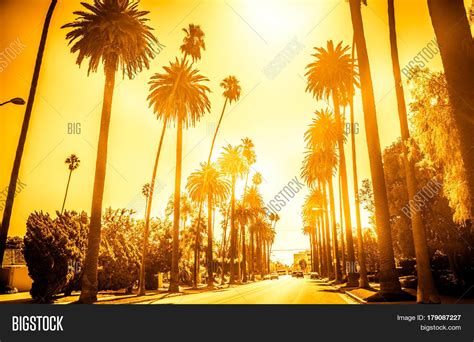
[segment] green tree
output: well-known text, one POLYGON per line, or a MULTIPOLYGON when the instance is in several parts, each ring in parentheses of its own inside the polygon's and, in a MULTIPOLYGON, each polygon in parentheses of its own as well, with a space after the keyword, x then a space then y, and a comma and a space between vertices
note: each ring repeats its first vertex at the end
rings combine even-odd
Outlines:
POLYGON ((472 219, 474 215, 474 201, 472 197, 474 193, 474 136, 473 132, 474 102, 474 65, 473 60, 474 42, 466 13, 466 9, 463 0, 428 0, 428 7, 432 23, 438 44, 445 73, 449 98, 452 108, 452 116, 459 134, 462 160, 465 168, 467 185, 469 190, 469 214, 466 219, 472 219))

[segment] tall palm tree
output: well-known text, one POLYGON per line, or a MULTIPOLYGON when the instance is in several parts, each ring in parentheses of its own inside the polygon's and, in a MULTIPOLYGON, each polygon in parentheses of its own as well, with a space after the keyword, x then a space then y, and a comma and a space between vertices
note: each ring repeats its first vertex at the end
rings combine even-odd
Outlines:
MULTIPOLYGON (((200 48, 205 49, 204 38, 204 34, 197 25, 190 24, 188 29, 182 29, 186 34, 184 39, 184 43, 180 48, 184 56, 185 61, 189 55, 192 57, 191 63, 193 63, 201 58, 200 48)), ((145 220, 145 231, 144 229, 145 242, 147 245, 149 232, 151 212, 156 178, 160 156, 165 134, 168 123, 164 120, 158 146, 151 179, 150 192, 145 220)), ((142 262, 140 274, 140 284, 144 284, 145 272, 145 262, 142 262)), ((153 92, 148 96, 149 106, 155 105, 157 101, 161 100, 153 97, 153 92)), ((140 286, 138 295, 143 295, 145 292, 145 287, 140 286)), ((143 254, 143 259, 146 260, 147 249, 144 247, 143 254)), ((148 83, 152 85, 150 90, 154 88, 154 82, 153 80, 148 83)), ((175 92, 178 83, 175 83, 173 92, 175 92)), ((201 222, 198 219, 198 224, 201 222)))
POLYGON ((208 98, 209 88, 203 84, 209 80, 200 74, 198 70, 193 68, 185 59, 179 60, 177 59, 164 68, 164 74, 155 74, 151 79, 152 83, 150 91, 150 96, 153 100, 154 110, 158 117, 164 121, 176 123, 177 127, 176 158, 176 164, 174 198, 173 243, 171 278, 169 292, 179 292, 179 287, 178 283, 179 235, 180 211, 181 184, 182 162, 182 148, 183 128, 193 127, 205 113, 210 111, 210 102, 208 98))
POLYGON ((66 158, 65 162, 68 166, 69 171, 69 175, 68 179, 64 198, 61 210, 61 214, 63 213, 66 200, 68 192, 68 190, 72 174, 72 172, 78 168, 80 164, 80 160, 79 159, 75 154, 71 154, 70 156, 66 158))
MULTIPOLYGON (((356 78, 351 76, 353 63, 351 57, 347 52, 349 49, 348 45, 343 47, 341 42, 334 46, 333 41, 327 41, 327 47, 315 48, 316 53, 312 55, 316 60, 308 65, 306 74, 308 81, 306 91, 311 92, 317 100, 332 97, 337 130, 342 131, 343 122, 340 112, 340 106, 341 100, 345 97, 347 92, 353 85, 358 82, 356 78)), ((337 141, 339 157, 339 171, 342 176, 342 189, 346 234, 346 243, 348 255, 348 260, 353 266, 355 263, 355 256, 353 242, 350 208, 347 178, 347 174, 344 147, 344 136, 337 134, 337 141)), ((348 286, 358 286, 357 274, 353 271, 348 274, 348 286)))
POLYGON ((2 265, 8 234, 17 184, 22 158, 30 121, 38 83, 41 67, 43 55, 45 48, 50 23, 57 1, 58 0, 52 0, 48 9, 44 22, 32 78, 30 88, 29 94, 17 147, 10 178, 5 206, 3 213, 2 223, 0 231, 0 266, 2 265))
MULTIPOLYGON (((145 284, 145 270, 146 254, 148 242, 148 237, 149 233, 145 227, 144 235, 144 239, 142 247, 142 255, 140 269, 139 281, 139 285, 138 296, 141 296, 145 294, 146 287, 145 284)), ((145 212, 147 213, 150 205, 151 199, 151 195, 152 191, 150 183, 146 183, 142 188, 142 194, 145 198, 145 212)))
MULTIPOLYGON (((408 197, 408 201, 411 203, 417 193, 417 183, 415 175, 415 168, 413 159, 409 158, 407 145, 408 146, 410 142, 410 138, 404 92, 401 76, 398 54, 398 50, 396 30, 394 0, 388 0, 389 36, 390 34, 391 55, 398 109, 399 118, 401 133, 401 138, 402 156, 404 163, 408 197)), ((417 290, 417 302, 422 303, 439 303, 440 299, 435 286, 432 274, 424 224, 420 211, 416 210, 410 206, 410 217, 412 225, 414 246, 415 246, 417 277, 418 281, 417 290)))
MULTIPOLYGON (((248 179, 250 172, 251 166, 256 162, 256 158, 255 147, 253 141, 249 138, 245 138, 241 140, 242 142, 242 154, 247 164, 247 168, 245 178, 244 192, 242 201, 242 205, 245 209, 246 193, 247 193, 248 179)), ((243 273, 242 278, 243 282, 247 282, 247 257, 245 229, 246 223, 242 226, 241 224, 242 253, 243 273)))
POLYGON ((225 111, 228 101, 230 105, 231 103, 239 100, 241 93, 241 88, 239 82, 235 76, 227 76, 219 85, 224 89, 223 94, 225 99, 222 111, 212 141, 208 159, 208 163, 210 163, 215 142, 225 111))
MULTIPOLYGON (((249 223, 253 223, 260 216, 265 214, 263 198, 258 189, 258 185, 254 183, 246 192, 244 201, 250 212, 249 223)), ((250 261, 249 264, 249 270, 253 281, 254 279, 254 263, 255 255, 254 242, 255 232, 249 227, 250 238, 249 245, 250 249, 249 256, 250 261)))
MULTIPOLYGON (((466 180, 471 198, 470 219, 474 218, 474 137, 472 133, 474 128, 473 122, 474 114, 474 65, 472 55, 474 43, 463 0, 427 0, 428 7, 432 23, 438 44, 448 87, 449 98, 453 111, 453 115, 460 137, 461 153, 466 172, 466 180)), ((474 8, 471 4, 471 19, 474 8)))
POLYGON ((234 284, 236 275, 235 265, 237 234, 237 230, 235 224, 235 192, 236 182, 239 177, 243 176, 246 170, 246 163, 242 155, 242 150, 241 146, 231 146, 230 144, 224 147, 224 150, 218 160, 219 165, 223 173, 231 177, 231 194, 230 235, 230 257, 231 261, 230 270, 230 284, 234 284))
POLYGON ((103 104, 97 154, 90 227, 88 239, 88 247, 85 260, 80 302, 88 303, 96 300, 97 290, 97 266, 100 241, 102 206, 107 160, 108 139, 112 102, 116 71, 120 68, 123 74, 131 79, 144 68, 149 68, 149 62, 155 55, 153 44, 157 43, 155 36, 151 33, 152 29, 146 25, 147 20, 146 15, 150 12, 138 10, 138 2, 133 2, 129 0, 95 0, 93 5, 81 3, 89 12, 77 11, 73 13, 78 16, 75 21, 62 26, 62 28, 72 29, 67 33, 66 38, 72 46, 71 53, 79 52, 76 63, 80 66, 85 59, 89 58, 88 73, 96 72, 100 64, 104 64, 105 82, 103 104))
MULTIPOLYGON (((351 130, 350 128, 351 142, 352 168, 353 180, 353 188, 355 200, 356 225, 357 227, 357 241, 359 268, 359 288, 370 288, 369 282, 367 277, 366 260, 363 239, 360 206, 358 183, 357 162, 355 134, 354 109, 353 101, 354 93, 354 87, 350 87, 347 95, 348 97, 347 101, 349 106, 350 114, 350 118, 351 130)), ((354 55, 355 53, 355 44, 353 39, 351 55, 353 64, 352 69, 352 73, 357 73, 354 55)), ((342 218, 341 220, 341 226, 342 224, 342 218)))
POLYGON ((352 24, 354 32, 355 43, 357 51, 365 126, 368 151, 372 182, 374 191, 376 225, 377 229, 380 267, 380 292, 378 297, 382 296, 385 300, 398 299, 402 294, 397 272, 395 265, 391 231, 390 224, 390 218, 384 173, 378 129, 375 103, 373 87, 364 30, 361 11, 361 4, 360 0, 349 0, 350 6, 352 24))
MULTIPOLYGON (((208 238, 206 258, 207 259, 208 285, 212 286, 214 281, 213 272, 213 229, 212 220, 214 205, 225 202, 229 195, 231 186, 229 181, 217 168, 215 164, 206 164, 202 163, 201 168, 193 172, 188 178, 186 188, 190 197, 194 202, 201 203, 207 200, 208 218, 208 238)), ((197 253, 199 253, 198 249, 196 247, 197 253)), ((195 255, 195 263, 196 261, 196 253, 195 255)))

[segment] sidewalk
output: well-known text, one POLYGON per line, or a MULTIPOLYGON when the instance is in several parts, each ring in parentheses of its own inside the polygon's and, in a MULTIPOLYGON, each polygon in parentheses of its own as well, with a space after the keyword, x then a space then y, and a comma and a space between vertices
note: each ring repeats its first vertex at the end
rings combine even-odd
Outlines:
MULTIPOLYGON (((98 297, 98 301, 94 304, 137 304, 144 302, 153 301, 176 296, 212 291, 229 287, 229 285, 216 285, 212 288, 207 287, 207 285, 203 284, 195 288, 188 286, 180 286, 180 293, 169 293, 167 288, 161 288, 158 290, 153 290, 147 291, 146 295, 141 296, 137 296, 136 293, 127 294, 123 292, 116 291, 104 292, 99 292, 98 297)), ((20 292, 13 294, 4 294, 0 295, 0 304, 19 304, 34 303, 29 292, 20 292)), ((80 292, 74 292, 69 296, 59 296, 53 299, 53 304, 71 304, 79 300, 80 292)), ((239 286, 252 283, 254 283, 250 281, 244 284, 235 284, 231 286, 239 286)))
MULTIPOLYGON (((338 289, 342 293, 346 294, 351 298, 362 304, 416 304, 416 290, 414 289, 403 288, 403 290, 413 296, 415 300, 406 301, 386 302, 388 301, 372 302, 367 301, 368 298, 376 293, 380 288, 378 283, 370 283, 371 289, 351 288, 347 288, 343 285, 335 285, 334 287, 338 289)), ((474 298, 461 298, 453 296, 441 295, 440 294, 441 304, 474 304, 474 298)))

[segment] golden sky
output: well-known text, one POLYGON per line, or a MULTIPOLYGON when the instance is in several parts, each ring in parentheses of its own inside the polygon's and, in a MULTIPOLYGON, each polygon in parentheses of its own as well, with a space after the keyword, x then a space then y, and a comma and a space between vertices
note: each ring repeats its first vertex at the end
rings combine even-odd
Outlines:
MULTIPOLYGON (((152 62, 150 70, 144 71, 133 80, 122 80, 118 74, 113 102, 104 206, 138 208, 137 219, 143 215, 142 185, 149 182, 161 125, 146 104, 149 77, 177 56, 183 35, 181 29, 191 23, 200 24, 206 35, 206 50, 197 66, 210 80, 212 111, 184 134, 183 187, 186 178, 206 157, 223 102, 219 82, 228 75, 235 75, 241 82, 242 96, 239 102, 230 106, 216 141, 215 159, 222 145, 239 143, 241 138, 250 137, 256 145, 257 162, 252 169, 261 172, 264 178, 261 188, 265 201, 270 201, 294 176, 299 176, 304 147, 303 134, 316 109, 327 106, 324 102, 317 103, 305 90, 304 69, 310 61, 314 46, 325 45, 327 40, 342 41, 350 46, 352 38, 349 5, 343 0, 207 0, 142 0, 139 8, 151 11, 149 18, 156 35, 165 48, 152 62), (297 52, 271 77, 263 71, 283 51, 288 51, 288 46, 298 46, 297 52)), ((90 211, 104 79, 102 71, 87 77, 86 64, 79 69, 65 39, 66 31, 59 27, 74 19, 73 11, 81 8, 78 0, 59 0, 51 24, 19 179, 26 185, 15 201, 10 231, 10 235, 24 235, 26 218, 34 210, 53 212, 61 207, 68 175, 64 160, 71 153, 78 154, 82 165, 73 173, 66 208, 90 211), (81 134, 67 134, 70 123, 81 123, 81 134)), ((44 17, 49 5, 49 0, 0 0, 0 54, 13 44, 17 51, 0 70, 0 102, 18 96, 27 98, 44 17)), ((384 148, 399 136, 399 130, 389 48, 386 1, 374 0, 362 9, 375 89, 381 141, 384 148)), ((404 66, 435 37, 425 0, 396 0, 396 9, 400 64, 404 66)), ((294 250, 308 248, 307 238, 301 233, 300 208, 307 190, 297 194, 280 213, 274 250, 276 259, 291 263, 294 250)), ((8 104, 0 108, 0 187, 3 191, 8 184, 25 107, 8 104)), ((175 146, 175 129, 170 129, 167 134, 158 174, 160 189, 154 196, 154 215, 161 214, 174 186, 175 146)), ((356 137, 360 180, 369 176, 367 151, 359 98, 356 98, 356 120, 362 128, 356 137)), ((441 68, 439 55, 427 64, 432 70, 441 68)), ((348 144, 345 156, 351 156, 348 144)))

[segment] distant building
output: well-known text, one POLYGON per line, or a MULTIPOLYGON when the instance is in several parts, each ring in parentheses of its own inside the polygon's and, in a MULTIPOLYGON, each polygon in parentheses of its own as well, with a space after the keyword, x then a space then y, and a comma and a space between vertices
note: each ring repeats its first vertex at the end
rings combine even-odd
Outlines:
POLYGON ((307 251, 302 251, 294 254, 293 257, 294 257, 293 268, 295 270, 307 271, 307 272, 311 271, 311 255, 310 251, 306 250, 307 251), (306 264, 306 269, 301 269, 300 262, 300 260, 304 260, 306 264))

